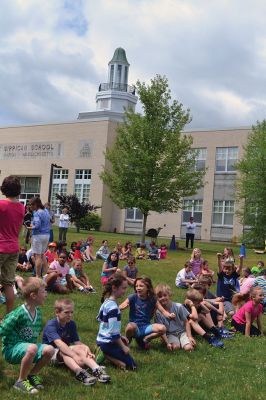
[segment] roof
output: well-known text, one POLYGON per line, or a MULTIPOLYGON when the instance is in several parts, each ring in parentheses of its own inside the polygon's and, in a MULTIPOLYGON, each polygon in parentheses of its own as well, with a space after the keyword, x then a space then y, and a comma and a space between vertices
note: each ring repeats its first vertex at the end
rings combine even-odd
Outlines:
POLYGON ((127 60, 126 53, 124 49, 120 47, 116 49, 112 58, 109 64, 114 63, 122 63, 128 65, 130 65, 127 60))

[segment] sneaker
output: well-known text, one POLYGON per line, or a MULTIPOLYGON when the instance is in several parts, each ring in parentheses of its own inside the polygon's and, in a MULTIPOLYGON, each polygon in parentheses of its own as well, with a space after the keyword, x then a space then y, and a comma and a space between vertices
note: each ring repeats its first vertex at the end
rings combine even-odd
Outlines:
POLYGON ((101 366, 100 365, 97 369, 92 372, 93 376, 101 383, 107 383, 111 380, 110 376, 106 373, 105 367, 101 366))
POLYGON ((92 287, 91 287, 88 289, 89 293, 96 293, 96 290, 92 287))
POLYGON ((81 382, 85 385, 92 385, 96 383, 96 378, 90 375, 86 370, 82 369, 75 375, 75 377, 76 379, 81 382))
POLYGON ((105 360, 105 356, 101 349, 99 347, 99 351, 97 355, 96 356, 96 363, 98 364, 102 364, 105 360))
POLYGON ((231 333, 228 331, 224 329, 220 329, 219 331, 220 335, 221 338, 226 339, 232 339, 233 337, 232 333, 231 333))
POLYGON ((44 386, 43 386, 41 378, 37 375, 29 375, 28 378, 28 380, 32 386, 39 390, 40 389, 44 389, 44 386))
POLYGON ((15 383, 13 387, 17 390, 30 394, 37 394, 39 391, 30 383, 28 379, 20 381, 18 381, 15 383))
POLYGON ((223 347, 224 345, 224 343, 220 340, 215 337, 212 337, 208 339, 208 342, 211 346, 216 347, 223 347))

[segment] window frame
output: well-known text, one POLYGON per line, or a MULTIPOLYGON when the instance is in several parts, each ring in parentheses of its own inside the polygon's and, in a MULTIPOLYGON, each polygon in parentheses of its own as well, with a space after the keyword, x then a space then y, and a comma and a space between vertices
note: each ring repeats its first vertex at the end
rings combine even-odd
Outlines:
POLYGON ((184 213, 186 212, 190 212, 190 216, 188 217, 193 217, 196 224, 200 226, 202 224, 203 206, 203 199, 183 199, 182 214, 182 225, 186 225, 189 221, 189 218, 187 221, 184 217, 184 213), (196 221, 195 218, 195 214, 201 214, 201 222, 196 221), (185 203, 189 204, 186 207, 185 203))
POLYGON ((235 204, 235 200, 213 200, 212 215, 212 226, 215 227, 224 227, 233 228, 234 224, 235 204), (221 215, 222 219, 221 223, 214 223, 214 215, 216 214, 221 215), (225 223, 225 219, 227 215, 232 215, 232 224, 225 223), (227 212, 226 209, 227 207, 231 208, 232 207, 233 208, 232 212, 227 212), (215 205, 218 206, 218 210, 221 209, 221 212, 217 211, 215 213, 215 205), (219 203, 221 204, 216 204, 219 203))
POLYGON ((136 215, 138 211, 141 212, 137 207, 133 207, 131 208, 126 208, 125 211, 125 221, 131 221, 142 222, 143 220, 143 215, 142 213, 142 217, 141 219, 137 218, 136 219, 136 215), (127 215, 128 210, 133 210, 133 218, 128 218, 127 215))
POLYGON ((239 158, 238 159, 239 154, 239 150, 238 146, 231 146, 229 147, 216 147, 215 167, 215 173, 218 174, 225 174, 223 173, 230 174, 236 174, 236 168, 234 167, 237 162, 239 158), (224 161, 225 165, 225 169, 223 170, 217 170, 217 161, 224 161), (236 158, 231 158, 230 155, 230 151, 232 151, 236 150, 236 158), (228 167, 230 163, 231 160, 235 160, 234 164, 232 164, 233 169, 228 169, 228 167), (221 156, 224 151, 225 157, 223 158, 218 158, 219 154, 219 150, 221 156))

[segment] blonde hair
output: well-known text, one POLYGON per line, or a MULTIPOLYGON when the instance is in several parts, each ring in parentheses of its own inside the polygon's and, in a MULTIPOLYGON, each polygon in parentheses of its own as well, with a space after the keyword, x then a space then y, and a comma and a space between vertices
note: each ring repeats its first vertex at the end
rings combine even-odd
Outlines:
POLYGON ((198 248, 194 248, 192 251, 191 255, 191 259, 194 259, 195 258, 195 254, 198 250, 200 254, 200 258, 202 254, 200 249, 198 248))
POLYGON ((199 279, 199 283, 205 285, 210 285, 212 284, 212 280, 209 276, 203 275, 204 276, 200 276, 199 279))
POLYGON ((172 291, 169 285, 165 284, 158 284, 155 288, 155 294, 156 296, 160 296, 160 295, 165 293, 170 296, 172 295, 172 291))
POLYGON ((186 294, 186 298, 192 301, 193 302, 199 302, 203 301, 203 294, 198 291, 199 290, 193 289, 189 289, 186 294))
POLYGON ((55 311, 59 312, 63 311, 66 306, 74 306, 74 302, 70 299, 64 298, 62 299, 56 300, 54 304, 54 307, 55 311))
POLYGON ((30 297, 31 293, 33 293, 37 294, 40 288, 45 288, 46 286, 46 285, 41 279, 34 277, 29 277, 23 281, 22 288, 22 292, 24 296, 26 299, 30 297))

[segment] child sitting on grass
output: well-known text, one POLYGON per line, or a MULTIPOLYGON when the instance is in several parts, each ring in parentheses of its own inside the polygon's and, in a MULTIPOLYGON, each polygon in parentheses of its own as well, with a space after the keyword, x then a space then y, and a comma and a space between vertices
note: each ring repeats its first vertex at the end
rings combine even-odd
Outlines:
MULTIPOLYGON (((192 351, 196 343, 191 334, 191 328, 188 320, 190 317, 194 318, 182 304, 171 302, 171 296, 172 294, 171 289, 168 285, 160 284, 155 288, 155 293, 159 302, 163 308, 169 312, 175 314, 175 318, 171 320, 167 319, 159 310, 156 311, 155 322, 164 325, 166 329, 166 333, 162 337, 163 342, 166 344, 168 350, 171 351, 176 350, 181 348, 187 351, 192 351)), ((192 306, 193 309, 193 303, 192 306)))
POLYGON ((97 318, 100 323, 99 331, 97 337, 97 343, 105 357, 115 365, 123 369, 129 368, 133 370, 136 369, 136 364, 134 360, 129 354, 130 350, 128 344, 128 339, 122 336, 121 335, 121 313, 117 301, 119 298, 124 296, 128 286, 126 278, 120 273, 116 273, 111 276, 105 284, 101 300, 102 304, 99 311, 97 318))
POLYGON ((140 244, 140 245, 136 250, 135 255, 136 259, 138 259, 142 260, 147 258, 147 256, 146 245, 144 244, 140 244))
POLYGON ((85 273, 83 269, 82 261, 79 259, 74 259, 72 266, 69 271, 70 277, 71 275, 71 280, 74 286, 75 287, 82 292, 87 293, 96 293, 96 291, 91 285, 88 277, 85 273))
POLYGON ((65 253, 61 252, 58 259, 52 262, 49 267, 47 273, 44 277, 45 281, 47 285, 47 289, 50 291, 61 294, 65 294, 72 290, 73 286, 69 272, 70 268, 66 261, 67 256, 65 253))
POLYGON ((232 299, 235 292, 239 291, 239 283, 238 279, 239 279, 243 264, 243 256, 240 256, 240 262, 239 266, 235 266, 234 262, 231 258, 224 261, 222 259, 222 255, 219 253, 217 253, 218 261, 218 265, 219 271, 218 269, 217 293, 217 297, 224 297, 224 306, 225 312, 231 316, 236 312, 232 303, 232 299))
POLYGON ((173 319, 175 318, 175 314, 169 312, 163 308, 156 298, 151 280, 147 277, 143 276, 143 277, 136 278, 134 285, 135 293, 130 295, 120 306, 120 309, 123 310, 129 306, 129 322, 126 328, 126 336, 130 342, 134 336, 139 347, 145 350, 148 350, 150 346, 150 341, 155 338, 160 337, 166 333, 165 325, 156 323, 152 325, 151 320, 156 310, 159 309, 166 318, 173 319))
POLYGON ((42 329, 42 318, 41 313, 38 307, 43 304, 46 297, 45 284, 38 278, 31 277, 23 281, 22 291, 26 302, 7 315, 0 325, 0 334, 2 337, 2 349, 3 355, 6 361, 12 364, 20 364, 20 370, 18 379, 14 385, 14 388, 23 392, 31 394, 36 394, 43 386, 40 377, 37 375, 42 368, 49 363, 54 353, 53 347, 48 345, 37 343, 38 337, 42 329))
POLYGON ((194 289, 189 289, 186 294, 185 302, 184 303, 188 310, 191 314, 193 313, 194 318, 190 318, 189 322, 194 331, 198 334, 210 344, 214 347, 223 347, 224 343, 221 340, 221 336, 219 330, 214 326, 213 322, 210 318, 209 309, 203 305, 203 295, 198 290, 194 289), (204 326, 210 333, 206 332, 206 329, 202 328, 202 323, 204 326))
POLYGON ((192 284, 197 282, 197 281, 196 277, 192 271, 192 267, 190 261, 187 261, 184 266, 184 268, 180 270, 177 274, 175 282, 176 286, 180 288, 184 288, 186 289, 192 285, 192 284))
POLYGON ((204 277, 202 276, 210 277, 213 284, 214 282, 215 284, 214 277, 214 271, 210 270, 209 267, 208 262, 207 260, 203 260, 201 265, 199 277, 204 277))
POLYGON ((126 278, 128 283, 130 286, 134 286, 135 281, 137 277, 138 272, 138 268, 136 266, 136 262, 135 257, 132 256, 128 258, 128 262, 126 266, 123 269, 123 274, 126 278))
POLYGON ((43 332, 43 343, 52 345, 56 350, 52 362, 60 364, 65 364, 71 371, 75 373, 75 378, 86 386, 89 385, 95 384, 97 380, 102 383, 106 383, 110 381, 110 377, 106 374, 105 369, 97 364, 94 359, 94 354, 92 354, 88 346, 82 343, 79 338, 76 325, 72 318, 74 310, 74 303, 69 299, 61 299, 56 301, 54 306, 55 310, 56 318, 48 321, 43 332), (90 368, 92 372, 91 376, 84 368, 90 368))
POLYGON ((263 322, 262 324, 263 305, 260 303, 263 301, 264 295, 263 290, 258 287, 253 287, 250 292, 250 300, 241 307, 235 314, 232 319, 232 325, 236 330, 240 332, 246 336, 263 336, 263 322), (257 328, 253 325, 252 325, 255 320, 257 324, 257 328))

